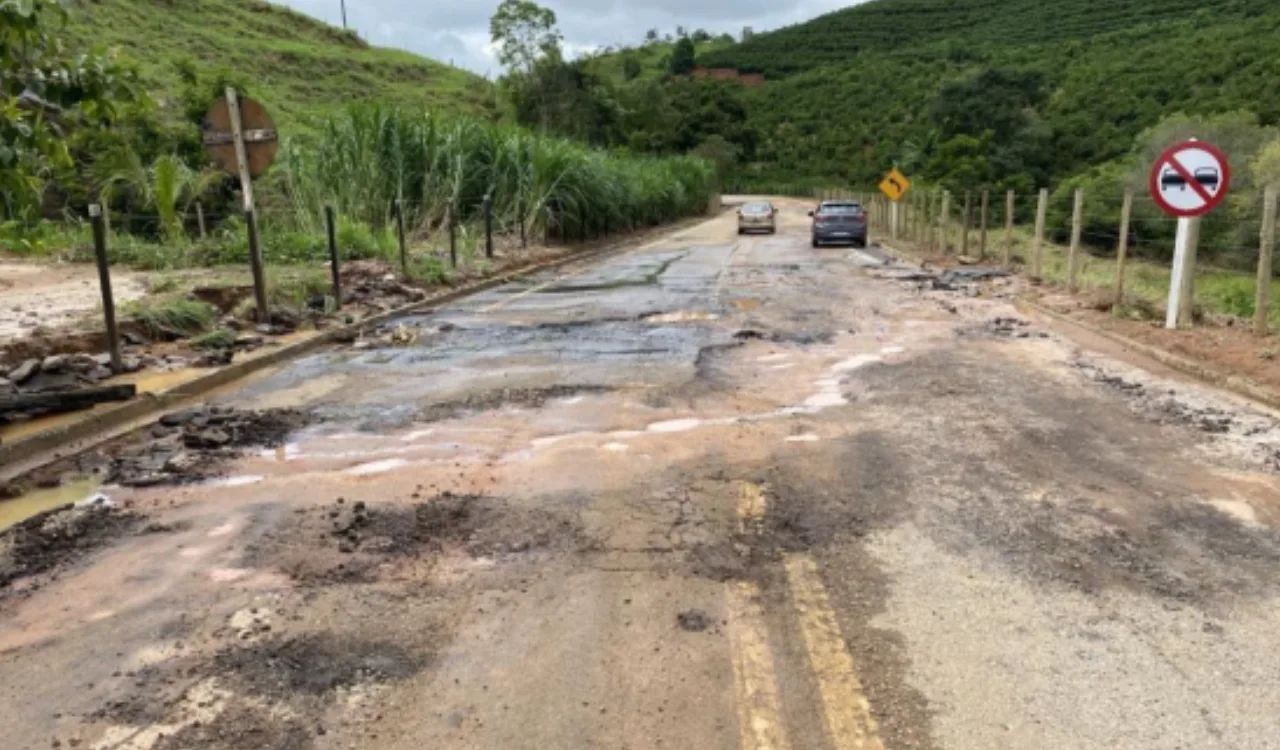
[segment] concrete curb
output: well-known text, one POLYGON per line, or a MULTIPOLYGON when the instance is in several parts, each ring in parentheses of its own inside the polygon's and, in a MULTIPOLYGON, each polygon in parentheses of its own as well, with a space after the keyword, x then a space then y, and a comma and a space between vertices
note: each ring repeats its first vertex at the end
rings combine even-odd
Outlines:
POLYGON ((1090 333, 1107 339, 1125 348, 1151 358, 1173 369, 1209 384, 1274 409, 1280 410, 1280 394, 1239 376, 1225 374, 1201 362, 1176 355, 1158 347, 1133 340, 1122 335, 1074 318, 1026 299, 1017 299, 1013 304, 1023 312, 1031 311, 1077 327, 1090 333))
MULTIPOLYGON (((363 319, 355 323, 325 331, 310 339, 281 347, 267 354, 223 367, 163 392, 142 394, 134 401, 90 414, 70 424, 50 429, 12 443, 0 445, 0 480, 12 474, 11 469, 44 453, 51 453, 51 461, 61 457, 56 451, 63 449, 82 449, 109 436, 110 432, 170 409, 185 401, 202 395, 261 370, 329 346, 337 340, 357 335, 363 330, 402 316, 432 309, 483 291, 506 284, 518 276, 550 270, 582 260, 632 248, 646 241, 688 228, 713 218, 696 222, 677 222, 665 228, 665 232, 625 238, 615 244, 585 249, 554 259, 515 267, 495 276, 432 295, 423 300, 363 319)), ((20 471, 35 468, 35 464, 19 467, 20 471)))

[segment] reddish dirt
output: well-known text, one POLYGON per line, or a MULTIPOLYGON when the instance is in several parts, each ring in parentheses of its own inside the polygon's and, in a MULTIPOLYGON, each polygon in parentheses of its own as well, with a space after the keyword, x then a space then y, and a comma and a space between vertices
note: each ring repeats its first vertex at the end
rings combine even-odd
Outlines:
POLYGON ((1040 295, 1037 301, 1072 318, 1205 365, 1224 374, 1236 375, 1271 389, 1280 390, 1280 336, 1259 337, 1246 328, 1202 323, 1191 329, 1169 331, 1158 321, 1147 321, 1118 318, 1109 313, 1072 303, 1066 293, 1056 290, 1051 294, 1040 295))

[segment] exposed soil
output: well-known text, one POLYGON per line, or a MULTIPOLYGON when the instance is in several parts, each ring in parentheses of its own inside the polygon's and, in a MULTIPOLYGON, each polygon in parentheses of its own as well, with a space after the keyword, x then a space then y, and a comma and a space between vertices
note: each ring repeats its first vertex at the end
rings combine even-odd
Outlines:
POLYGON ((1114 317, 1108 313, 1072 305, 1050 304, 1053 308, 1095 326, 1204 364, 1220 372, 1236 374, 1274 390, 1280 390, 1280 337, 1276 333, 1261 339, 1246 328, 1237 326, 1217 326, 1206 323, 1193 328, 1173 331, 1165 328, 1158 322, 1136 320, 1114 317))
POLYGON ((312 417, 294 409, 238 410, 231 407, 206 405, 196 408, 167 414, 151 427, 106 442, 94 448, 54 462, 13 480, 11 487, 56 487, 64 477, 91 474, 101 476, 103 483, 135 487, 190 484, 220 476, 226 464, 251 449, 278 447, 293 432, 307 425, 312 417))
POLYGON ((93 505, 86 507, 65 507, 39 514, 0 533, 0 598, 4 597, 4 590, 17 579, 41 574, 63 566, 103 545, 115 537, 128 532, 140 522, 140 517, 136 514, 103 505, 93 505))
POLYGON ((453 419, 468 413, 478 413, 505 407, 539 408, 551 400, 569 398, 580 395, 591 395, 611 392, 613 388, 593 385, 558 385, 544 388, 515 388, 496 390, 470 395, 463 399, 431 405, 418 414, 415 421, 430 422, 453 419))
MULTIPOLYGON (((431 563, 442 554, 455 551, 474 558, 493 557, 502 558, 560 548, 587 549, 590 545, 583 536, 576 519, 545 511, 511 507, 505 499, 443 492, 427 500, 408 505, 396 504, 374 505, 337 498, 331 504, 296 511, 292 521, 266 534, 247 554, 247 563, 279 569, 301 584, 322 585, 370 582, 388 565, 431 563)), ((422 497, 422 491, 413 493, 415 499, 422 497)))

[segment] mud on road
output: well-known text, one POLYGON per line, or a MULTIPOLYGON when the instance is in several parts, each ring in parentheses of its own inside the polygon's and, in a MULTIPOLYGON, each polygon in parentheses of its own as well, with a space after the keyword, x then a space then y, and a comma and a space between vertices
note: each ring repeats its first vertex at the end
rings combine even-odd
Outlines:
MULTIPOLYGON (((610 258, 523 280, 394 324, 397 335, 336 347, 245 383, 202 409, 58 468, 103 473, 111 505, 78 509, 65 554, 10 576, 0 608, 0 721, 22 747, 243 749, 569 747, 846 748, 1132 747, 1270 748, 1277 733, 1274 635, 1280 576, 1280 422, 1275 414, 1086 345, 1011 309, 1012 282, 986 272, 945 279, 877 252, 807 247, 803 205, 786 203, 779 236, 736 238, 730 216, 610 258)), ((4 535, 33 549, 62 534, 64 512, 4 535)))

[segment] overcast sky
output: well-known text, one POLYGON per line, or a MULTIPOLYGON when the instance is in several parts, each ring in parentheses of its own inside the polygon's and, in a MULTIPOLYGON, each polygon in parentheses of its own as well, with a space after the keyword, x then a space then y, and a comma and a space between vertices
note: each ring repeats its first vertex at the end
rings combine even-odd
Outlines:
MULTIPOLYGON (((663 34, 673 33, 678 24, 691 31, 700 27, 716 34, 727 32, 737 36, 746 25, 760 31, 795 23, 846 6, 857 4, 860 0, 544 0, 540 4, 554 8, 570 54, 611 45, 631 45, 642 41, 646 30, 657 27, 663 34)), ((489 46, 488 21, 501 0, 346 0, 348 24, 372 44, 406 49, 495 77, 501 72, 489 46)), ((341 25, 341 0, 275 0, 336 25, 341 25)))

